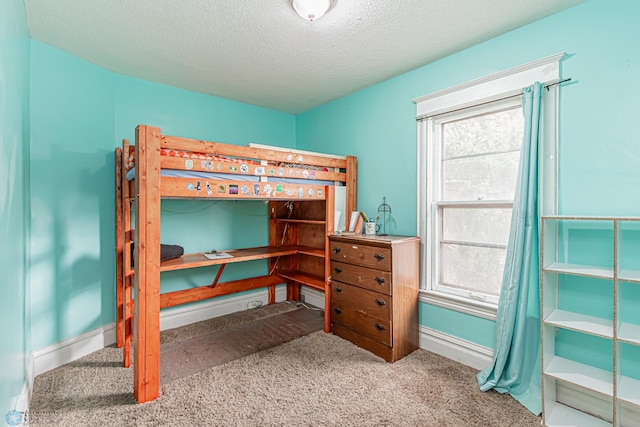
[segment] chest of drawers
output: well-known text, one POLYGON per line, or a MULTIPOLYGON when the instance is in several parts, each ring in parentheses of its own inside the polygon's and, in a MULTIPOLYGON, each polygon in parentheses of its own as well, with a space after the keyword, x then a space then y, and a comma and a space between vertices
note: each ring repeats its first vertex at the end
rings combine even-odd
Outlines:
POLYGON ((395 362, 418 348, 419 238, 402 236, 350 235, 351 236, 335 235, 329 237, 331 262, 331 330, 334 334, 346 339, 361 347, 366 349, 390 362, 395 362))

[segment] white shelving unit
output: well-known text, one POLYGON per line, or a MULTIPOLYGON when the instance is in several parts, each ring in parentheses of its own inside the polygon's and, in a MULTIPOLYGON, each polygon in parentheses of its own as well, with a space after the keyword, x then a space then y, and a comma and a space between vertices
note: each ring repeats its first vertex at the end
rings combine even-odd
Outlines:
POLYGON ((542 217, 541 240, 541 353, 543 404, 543 420, 545 426, 640 426, 640 217, 595 217, 554 215, 542 217))

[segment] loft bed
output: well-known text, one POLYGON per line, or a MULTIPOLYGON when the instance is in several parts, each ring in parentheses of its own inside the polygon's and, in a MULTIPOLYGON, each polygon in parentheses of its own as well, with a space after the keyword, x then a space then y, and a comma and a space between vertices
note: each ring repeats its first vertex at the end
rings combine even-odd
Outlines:
POLYGON ((162 135, 160 128, 140 125, 136 128, 135 145, 130 145, 127 139, 115 150, 116 174, 116 344, 123 349, 123 365, 129 368, 131 343, 134 347, 134 395, 139 404, 159 397, 160 329, 160 309, 248 290, 267 288, 269 305, 275 303, 276 285, 286 284, 288 300, 300 300, 300 286, 307 286, 325 292, 324 331, 330 332, 330 301, 328 235, 334 231, 339 210, 345 218, 347 213, 356 210, 357 159, 352 156, 343 157, 263 146, 241 146, 162 135), (202 199, 267 200, 269 205, 269 246, 225 250, 232 258, 210 259, 201 252, 161 261, 160 222, 160 202, 162 198, 202 199), (198 287, 165 293, 160 292, 160 272, 218 265, 213 283, 198 287), (269 266, 267 275, 219 283, 220 275, 228 263, 267 259, 269 266))

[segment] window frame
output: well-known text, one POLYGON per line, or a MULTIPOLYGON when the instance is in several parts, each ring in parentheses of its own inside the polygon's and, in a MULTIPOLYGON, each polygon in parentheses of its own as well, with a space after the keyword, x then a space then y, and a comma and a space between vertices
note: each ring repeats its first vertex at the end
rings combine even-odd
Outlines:
MULTIPOLYGON (((438 177, 431 180, 431 187, 427 195, 427 204, 433 207, 432 212, 428 219, 429 223, 427 229, 431 231, 430 247, 431 253, 434 258, 431 262, 430 277, 431 290, 444 294, 449 294, 464 300, 468 299, 488 304, 492 306, 497 306, 498 298, 481 293, 444 286, 439 279, 442 267, 442 259, 438 256, 440 252, 439 245, 443 242, 442 233, 443 222, 442 217, 442 209, 447 208, 513 208, 513 199, 507 200, 482 200, 474 201, 470 200, 448 201, 442 200, 443 166, 443 137, 441 131, 443 124, 454 121, 467 119, 483 114, 490 114, 512 109, 522 108, 522 103, 520 97, 511 97, 506 99, 485 103, 479 106, 463 108, 453 113, 443 114, 427 118, 434 133, 426 137, 432 150, 431 162, 428 166, 434 172, 430 175, 438 177)), ((506 249, 506 245, 495 245, 502 246, 506 249)))
MULTIPOLYGON (((522 93, 521 89, 538 81, 548 85, 560 81, 560 62, 565 56, 564 52, 543 59, 414 99, 418 124, 417 151, 417 189, 417 227, 421 241, 420 301, 469 314, 478 317, 495 320, 497 308, 497 301, 488 301, 477 298, 445 292, 433 286, 437 281, 437 273, 434 244, 439 244, 439 237, 433 235, 433 224, 437 222, 437 213, 438 205, 434 204, 434 184, 429 171, 434 162, 434 117, 495 103, 510 98, 516 99, 522 93)), ((548 86, 543 99, 542 132, 542 142, 540 148, 540 172, 539 183, 541 214, 557 213, 557 181, 558 85, 548 86)), ((432 172, 440 174, 439 169, 432 172)))

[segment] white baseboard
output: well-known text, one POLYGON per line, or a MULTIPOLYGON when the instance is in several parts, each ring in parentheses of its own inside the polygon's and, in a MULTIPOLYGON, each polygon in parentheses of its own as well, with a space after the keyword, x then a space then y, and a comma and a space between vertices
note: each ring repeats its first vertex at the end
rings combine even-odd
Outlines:
POLYGON ((35 375, 35 365, 34 360, 33 353, 30 353, 27 359, 26 366, 26 380, 21 393, 18 399, 18 406, 19 410, 24 411, 28 410, 30 406, 30 399, 32 394, 35 375))
POLYGON ((419 329, 420 334, 419 341, 419 348, 435 353, 476 369, 481 370, 490 365, 493 355, 493 350, 489 348, 477 344, 421 325, 419 329))
MULTIPOLYGON (((99 328, 52 345, 32 352, 29 363, 30 367, 27 379, 29 397, 34 377, 80 358, 108 346, 115 344, 116 335, 115 328, 115 323, 110 323, 99 328)), ((251 293, 245 293, 224 298, 213 299, 203 303, 163 310, 160 316, 160 330, 170 329, 240 311, 247 310, 249 302, 259 301, 265 306, 268 302, 268 292, 265 288, 251 293)), ((276 288, 276 302, 284 301, 286 297, 286 288, 281 286, 276 288)))
POLYGON ((32 352, 33 368, 34 377, 50 370, 51 370, 115 343, 115 323, 111 323, 101 327, 44 348, 32 352))
POLYGON ((612 414, 611 401, 607 402, 605 398, 594 393, 568 386, 556 380, 555 392, 557 401, 568 406, 579 410, 586 411, 603 419, 608 419, 611 423, 612 414))
POLYGON ((25 376, 25 381, 19 394, 11 398, 9 402, 8 407, 12 411, 24 414, 28 411, 29 407, 33 381, 33 374, 30 365, 29 359, 27 362, 25 376))
MULTIPOLYGON (((555 391, 557 401, 565 405, 588 413, 595 416, 611 422, 613 412, 611 399, 585 389, 570 386, 556 380, 555 391)), ((640 410, 632 405, 622 405, 619 409, 618 414, 622 421, 619 425, 640 426, 640 410)))
POLYGON ((325 296, 324 292, 319 291, 315 289, 304 286, 302 286, 300 292, 301 296, 304 296, 305 303, 319 308, 324 309, 325 305, 325 296))
MULTIPOLYGON (((249 293, 245 293, 224 298, 213 299, 199 304, 173 308, 161 311, 160 326, 161 330, 171 329, 197 322, 241 311, 248 310, 248 303, 258 301, 263 305, 268 304, 268 289, 262 289, 249 293)), ((283 302, 286 298, 286 286, 278 286, 276 289, 276 302, 283 302)))

